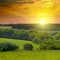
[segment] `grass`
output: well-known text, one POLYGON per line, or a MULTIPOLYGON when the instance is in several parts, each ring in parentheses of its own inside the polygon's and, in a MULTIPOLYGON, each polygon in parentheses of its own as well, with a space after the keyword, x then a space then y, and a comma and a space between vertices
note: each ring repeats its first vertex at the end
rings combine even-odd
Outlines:
POLYGON ((16 51, 2 52, 0 52, 0 60, 60 60, 60 50, 54 50, 40 51, 35 51, 36 47, 37 48, 40 46, 36 44, 34 44, 30 41, 18 40, 12 39, 0 38, 0 43, 5 42, 10 42, 15 44, 19 46, 20 48, 20 50, 16 51), (26 44, 24 43, 29 43, 33 44, 34 48, 34 50, 33 51, 28 51, 22 50, 23 48, 23 44, 26 44))
POLYGON ((0 38, 0 43, 5 42, 10 42, 19 46, 21 50, 22 48, 23 50, 23 45, 27 43, 29 43, 33 44, 34 48, 35 51, 39 46, 39 44, 34 44, 30 41, 20 40, 12 39, 4 38, 0 38))
POLYGON ((0 26, 0 29, 12 29, 12 27, 10 26, 0 26))

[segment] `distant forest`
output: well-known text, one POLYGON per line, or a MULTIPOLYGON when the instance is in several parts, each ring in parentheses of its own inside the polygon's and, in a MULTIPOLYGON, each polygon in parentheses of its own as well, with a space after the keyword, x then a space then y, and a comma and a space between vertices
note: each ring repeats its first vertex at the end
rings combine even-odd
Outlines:
POLYGON ((37 30, 39 30, 43 31, 41 30, 48 31, 60 31, 60 24, 47 24, 44 26, 43 26, 39 24, 0 24, 0 28, 2 26, 10 27, 14 29, 18 29, 22 30, 20 29, 27 30, 33 30, 31 29, 35 30, 33 29, 37 30))
MULTIPOLYGON (((5 38, 16 39, 28 41, 32 41, 32 42, 37 44, 41 44, 42 45, 38 48, 41 49, 45 49, 43 50, 48 49, 50 50, 51 49, 56 50, 60 50, 60 25, 58 24, 48 24, 44 25, 30 24, 3 24, 5 25, 1 24, 0 27, 0 38, 5 38)), ((26 44, 25 46, 27 46, 26 44)), ((29 46, 31 46, 30 44, 29 46)))

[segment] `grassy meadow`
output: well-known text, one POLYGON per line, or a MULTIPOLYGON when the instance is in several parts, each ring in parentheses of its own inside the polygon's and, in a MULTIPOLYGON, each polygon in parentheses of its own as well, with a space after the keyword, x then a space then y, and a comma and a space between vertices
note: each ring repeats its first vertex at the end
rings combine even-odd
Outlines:
POLYGON ((39 51, 41 50, 37 51, 36 50, 39 46, 39 44, 35 44, 30 41, 19 40, 13 39, 4 38, 0 38, 0 43, 5 42, 10 42, 19 46, 19 50, 17 51, 10 51, 4 52, 0 52, 0 60, 60 60, 60 50, 44 50, 46 51, 43 50, 39 51), (29 51, 23 50, 23 44, 26 44, 24 43, 29 43, 33 44, 34 48, 33 51, 29 51))

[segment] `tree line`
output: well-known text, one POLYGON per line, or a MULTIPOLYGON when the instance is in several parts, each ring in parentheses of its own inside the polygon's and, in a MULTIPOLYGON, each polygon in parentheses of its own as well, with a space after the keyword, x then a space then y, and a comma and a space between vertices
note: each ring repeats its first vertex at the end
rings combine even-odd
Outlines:
POLYGON ((34 43, 36 41, 38 43, 40 43, 38 41, 40 41, 40 42, 44 40, 51 40, 49 39, 54 40, 52 39, 56 40, 60 40, 60 32, 52 32, 50 31, 51 32, 47 31, 34 30, 25 30, 21 29, 23 30, 11 29, 0 29, 0 38, 11 38, 16 39, 27 40, 32 41, 32 39, 34 43), (35 40, 39 40, 37 41, 35 40))
MULTIPOLYGON (((42 28, 40 24, 0 24, 0 26, 6 26, 7 27, 8 26, 13 28, 14 29, 19 29, 22 30, 20 29, 29 30, 34 29, 38 30, 42 30, 42 28)), ((44 29, 44 30, 49 31, 60 31, 60 24, 46 24, 45 28, 44 29)))

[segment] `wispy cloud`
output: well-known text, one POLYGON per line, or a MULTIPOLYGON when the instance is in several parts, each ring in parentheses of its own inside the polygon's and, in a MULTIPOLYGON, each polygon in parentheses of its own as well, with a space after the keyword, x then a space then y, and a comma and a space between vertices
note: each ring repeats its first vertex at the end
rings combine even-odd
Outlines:
MULTIPOLYGON (((0 15, 2 17, 3 16, 3 17, 9 17, 8 21, 9 20, 8 22, 10 21, 11 18, 13 20, 15 21, 15 18, 16 20, 19 20, 22 21, 23 20, 24 22, 27 22, 28 21, 28 22, 31 21, 31 22, 38 22, 38 20, 40 20, 40 17, 43 16, 43 17, 47 15, 51 18, 55 18, 53 19, 54 22, 56 20, 57 21, 58 20, 58 23, 60 21, 60 0, 0 0, 0 15), (20 18, 20 19, 16 19, 16 18, 20 18), (14 18, 11 17, 12 15, 14 18), (2 7, 4 7, 2 8, 2 7), (26 20, 28 20, 26 21, 26 20), (46 14, 46 15, 45 14, 46 14), (21 19, 22 18, 22 19, 21 19)), ((4 18, 4 23, 7 20, 4 18)), ((0 20, 3 20, 0 18, 0 20)), ((1 21, 0 21, 1 22, 1 21)))
POLYGON ((13 4, 22 4, 29 3, 33 3, 35 1, 33 0, 0 0, 0 6, 7 6, 13 4))

